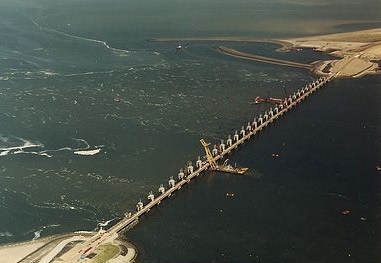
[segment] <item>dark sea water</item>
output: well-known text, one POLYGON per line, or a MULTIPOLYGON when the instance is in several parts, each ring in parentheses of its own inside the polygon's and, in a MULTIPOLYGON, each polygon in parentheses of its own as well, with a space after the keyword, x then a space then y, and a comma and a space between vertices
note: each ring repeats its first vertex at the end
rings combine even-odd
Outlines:
MULTIPOLYGON (((0 244, 23 241, 43 236, 80 230, 95 230, 98 223, 120 217, 127 210, 132 210, 139 199, 146 200, 149 191, 155 190, 188 161, 203 155, 199 138, 216 143, 266 109, 268 105, 251 105, 251 99, 256 96, 284 97, 284 92, 290 93, 315 79, 307 71, 231 58, 215 52, 215 46, 225 45, 247 51, 304 62, 311 62, 325 56, 308 50, 296 53, 275 53, 276 45, 260 43, 184 42, 157 43, 146 40, 157 37, 216 36, 285 37, 376 27, 380 25, 379 2, 324 1, 317 3, 313 1, 175 1, 171 0, 121 1, 7 1, 0 2, 0 244), (179 43, 185 47, 180 51, 174 49, 179 43)), ((139 247, 141 262, 380 262, 380 198, 381 174, 374 168, 381 163, 381 77, 370 76, 361 79, 335 80, 256 137, 228 158, 232 161, 251 170, 247 176, 205 173, 141 219, 139 224, 126 234, 126 238, 139 247), (350 216, 341 215, 343 210, 351 210, 350 216), (235 192, 234 197, 227 197, 226 192, 235 192)))

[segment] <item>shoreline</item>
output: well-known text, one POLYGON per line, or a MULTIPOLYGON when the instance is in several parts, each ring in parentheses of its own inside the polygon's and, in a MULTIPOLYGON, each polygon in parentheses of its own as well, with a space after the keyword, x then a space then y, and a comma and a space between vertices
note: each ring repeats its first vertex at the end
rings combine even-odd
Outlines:
MULTIPOLYGON (((6 244, 0 245, 0 263, 6 263, 41 262, 58 262, 60 257, 65 254, 64 251, 91 238, 96 234, 95 232, 81 231, 76 232, 49 236, 37 239, 38 240, 6 244)), ((126 263, 135 261, 139 254, 136 246, 126 240, 118 236, 101 245, 106 248, 98 250, 100 255, 101 255, 111 247, 118 248, 119 252, 107 260, 111 263, 126 263)), ((87 262, 98 262, 91 259, 87 262)), ((93 259, 97 260, 96 255, 93 259)))
POLYGON ((287 49, 292 47, 292 43, 289 42, 285 40, 277 39, 254 38, 231 37, 186 37, 182 38, 155 38, 147 39, 147 41, 152 42, 179 42, 183 41, 198 42, 196 41, 203 42, 231 42, 246 43, 244 42, 251 43, 267 43, 276 44, 280 46, 277 50, 277 51, 282 52, 287 51, 289 50, 287 49))
POLYGON ((302 63, 266 57, 256 54, 251 54, 243 52, 227 47, 218 47, 216 50, 221 53, 230 56, 242 59, 259 61, 266 63, 303 68, 311 68, 310 72, 319 76, 325 76, 328 74, 333 74, 337 77, 346 78, 350 77, 357 78, 367 75, 381 74, 381 28, 372 29, 349 32, 307 37, 302 37, 286 39, 264 39, 243 37, 197 37, 175 38, 157 38, 151 39, 148 41, 161 42, 185 42, 183 41, 218 42, 263 43, 270 43, 280 45, 276 50, 278 52, 288 52, 293 49, 311 49, 315 51, 320 51, 335 57, 331 60, 316 61, 307 65, 302 63))
POLYGON ((257 61, 278 65, 283 65, 298 68, 302 68, 310 70, 313 68, 310 64, 307 64, 281 59, 272 58, 253 54, 251 54, 239 51, 235 49, 229 48, 224 46, 220 46, 216 48, 217 51, 223 54, 235 57, 240 58, 257 61))
MULTIPOLYGON (((0 252, 2 256, 0 259, 0 263, 6 263, 21 262, 25 260, 29 257, 36 253, 38 253, 42 250, 47 249, 48 245, 53 245, 61 240, 68 239, 79 235, 79 232, 75 232, 73 233, 68 233, 48 236, 40 238, 35 240, 12 243, 0 245, 0 252)), ((90 232, 81 232, 81 235, 88 235, 90 236, 94 233, 90 232)))

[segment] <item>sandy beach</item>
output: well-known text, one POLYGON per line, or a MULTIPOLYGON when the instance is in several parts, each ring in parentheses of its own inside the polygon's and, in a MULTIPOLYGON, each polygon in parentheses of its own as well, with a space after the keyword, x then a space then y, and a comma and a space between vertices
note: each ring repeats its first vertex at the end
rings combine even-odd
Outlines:
POLYGON ((301 65, 300 63, 261 56, 260 54, 250 54, 226 47, 220 47, 215 50, 226 55, 243 59, 287 66, 310 69, 314 74, 323 76, 332 74, 338 77, 359 77, 370 74, 381 74, 381 28, 374 29, 334 34, 316 36, 285 39, 259 39, 247 37, 243 38, 237 37, 200 37, 174 38, 161 38, 151 39, 151 41, 164 42, 175 42, 179 43, 195 41, 238 42, 265 42, 278 44, 282 46, 276 50, 279 52, 286 52, 292 49, 307 48, 324 52, 333 56, 335 59, 323 61, 316 61, 308 65, 301 65))
POLYGON ((42 240, 40 241, 30 242, 26 243, 14 244, 9 245, 0 247, 0 263, 14 263, 18 262, 31 253, 42 247, 46 242, 42 240))
POLYGON ((285 39, 281 40, 289 44, 288 48, 312 48, 316 50, 325 52, 337 58, 338 59, 325 61, 325 63, 320 63, 319 66, 315 68, 314 72, 321 75, 325 73, 334 74, 338 77, 360 77, 369 74, 380 74, 381 54, 381 28, 376 29, 366 30, 351 32, 302 38, 285 39))

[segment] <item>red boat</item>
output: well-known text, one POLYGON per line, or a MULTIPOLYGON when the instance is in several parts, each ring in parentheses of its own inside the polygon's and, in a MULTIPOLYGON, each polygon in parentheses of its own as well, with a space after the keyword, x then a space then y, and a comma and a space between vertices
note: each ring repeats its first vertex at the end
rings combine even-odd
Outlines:
POLYGON ((278 98, 274 98, 270 97, 269 98, 265 98, 258 96, 257 97, 253 99, 253 103, 257 104, 262 103, 272 103, 279 104, 283 102, 283 99, 278 98))

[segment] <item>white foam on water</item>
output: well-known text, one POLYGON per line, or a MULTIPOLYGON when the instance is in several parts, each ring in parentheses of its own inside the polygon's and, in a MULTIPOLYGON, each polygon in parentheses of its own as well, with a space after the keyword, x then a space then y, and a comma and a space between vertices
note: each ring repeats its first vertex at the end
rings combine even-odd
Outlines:
POLYGON ((121 54, 126 54, 130 53, 130 51, 122 49, 115 48, 108 45, 108 43, 102 40, 93 39, 69 34, 58 30, 46 27, 40 25, 35 21, 31 19, 34 24, 41 29, 52 32, 68 37, 80 40, 97 43, 102 45, 106 48, 120 55, 121 54))
MULTIPOLYGON (((30 205, 34 207, 46 209, 52 209, 69 210, 78 210, 82 208, 77 208, 66 203, 60 203, 50 202, 46 202, 42 204, 35 204, 31 203, 30 205)), ((46 228, 45 226, 44 228, 46 228)))
POLYGON ((4 143, 4 144, 0 146, 0 157, 9 155, 13 154, 30 153, 39 153, 37 152, 30 152, 24 150, 28 149, 38 148, 42 148, 45 146, 41 143, 37 143, 39 142, 32 143, 31 141, 15 136, 1 136, 0 134, 0 141, 4 143))
POLYGON ((52 228, 62 226, 59 224, 50 224, 52 225, 47 225, 42 227, 40 230, 32 232, 34 233, 34 237, 33 237, 32 241, 34 241, 41 237, 41 234, 44 229, 52 228))
POLYGON ((41 234, 42 230, 37 230, 39 231, 35 231, 34 234, 35 235, 32 240, 33 241, 34 241, 41 237, 41 234))
POLYGON ((13 235, 13 234, 7 231, 3 232, 0 232, 0 237, 12 237, 13 235))
POLYGON ((107 226, 108 224, 114 220, 116 219, 114 218, 112 219, 111 219, 107 221, 103 222, 99 222, 98 225, 98 226, 103 227, 107 226))
POLYGON ((38 72, 41 73, 44 75, 48 76, 52 76, 59 75, 59 74, 52 71, 45 71, 43 70, 38 72))
POLYGON ((58 227, 62 225, 60 224, 52 224, 50 225, 44 226, 43 229, 50 228, 58 227))
POLYGON ((2 147, 1 146, 0 151, 6 151, 19 150, 19 151, 24 149, 27 148, 43 147, 43 145, 41 144, 31 144, 30 142, 26 142, 24 145, 18 146, 6 147, 2 147))
POLYGON ((0 142, 2 142, 0 145, 0 157, 11 155, 22 154, 31 154, 49 158, 53 157, 52 153, 64 151, 69 151, 75 154, 80 155, 94 155, 99 153, 104 145, 90 146, 88 142, 84 139, 70 138, 75 141, 79 142, 79 146, 75 148, 69 147, 62 147, 58 149, 50 149, 39 151, 35 150, 39 148, 44 148, 44 144, 37 142, 32 142, 26 139, 14 136, 0 136, 0 142))
POLYGON ((75 151, 74 154, 80 155, 84 155, 88 156, 89 155, 93 155, 97 154, 102 150, 100 149, 97 149, 93 150, 87 150, 75 151))
POLYGON ((86 146, 84 148, 82 147, 83 148, 78 148, 78 150, 80 149, 86 149, 90 148, 90 146, 88 142, 84 139, 78 138, 71 138, 74 140, 78 142, 84 143, 86 146))
POLYGON ((4 156, 8 155, 10 151, 6 150, 8 151, 4 151, 0 152, 0 156, 4 156))
POLYGON ((46 153, 40 153, 37 155, 44 156, 45 156, 49 158, 52 158, 53 156, 46 153))
POLYGON ((115 72, 115 70, 112 70, 108 71, 104 71, 90 72, 86 72, 78 73, 66 74, 62 76, 66 77, 83 76, 86 75, 103 74, 110 74, 115 72))

